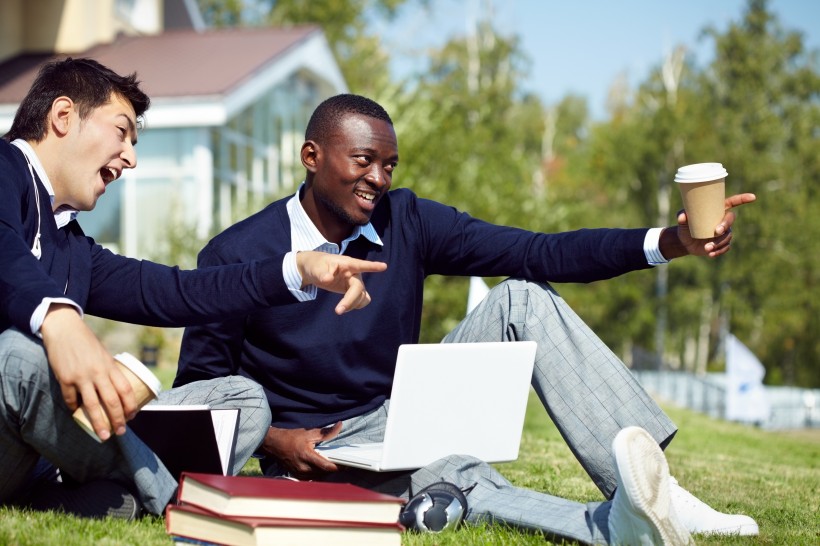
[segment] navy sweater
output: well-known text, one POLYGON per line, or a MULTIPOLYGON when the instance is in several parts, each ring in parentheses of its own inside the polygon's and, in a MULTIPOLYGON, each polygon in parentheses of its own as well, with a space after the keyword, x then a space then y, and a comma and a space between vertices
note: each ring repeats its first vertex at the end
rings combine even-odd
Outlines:
MULTIPOLYGON (((200 379, 236 373, 253 378, 264 387, 273 413, 273 426, 316 428, 369 411, 389 396, 399 344, 418 342, 421 318, 423 283, 427 275, 504 276, 556 282, 590 282, 649 267, 642 248, 646 230, 585 230, 556 234, 543 234, 489 224, 434 201, 421 199, 407 189, 396 189, 383 197, 370 220, 384 244, 382 248, 361 237, 349 245, 346 255, 388 263, 386 272, 365 275, 365 282, 373 302, 365 308, 338 317, 333 311, 341 296, 320 291, 315 301, 261 310, 242 318, 187 329, 184 335, 176 386, 200 379)), ((282 254, 290 249, 290 223, 286 208, 287 198, 274 203, 214 238, 199 254, 199 266, 236 263, 282 254)))
POLYGON ((57 230, 47 191, 38 178, 37 186, 40 196, 40 210, 42 257, 38 261, 30 251, 37 230, 38 218, 34 185, 23 152, 0 138, 0 304, 0 332, 12 326, 29 333, 31 316, 44 297, 68 297, 90 314, 110 319, 141 324, 176 327, 203 323, 227 316, 241 316, 253 310, 273 305, 296 305, 297 301, 288 291, 282 275, 282 261, 284 253, 267 255, 264 259, 222 268, 188 271, 115 255, 84 235, 76 220, 57 230))

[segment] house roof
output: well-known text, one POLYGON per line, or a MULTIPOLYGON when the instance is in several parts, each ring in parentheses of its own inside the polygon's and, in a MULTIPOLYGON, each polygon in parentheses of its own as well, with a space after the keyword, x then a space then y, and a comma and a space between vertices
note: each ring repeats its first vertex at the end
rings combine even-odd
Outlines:
MULTIPOLYGON (((148 36, 120 36, 114 42, 95 46, 73 57, 92 57, 120 74, 136 72, 144 90, 152 98, 152 105, 146 116, 152 126, 220 124, 234 111, 298 70, 311 71, 339 91, 344 91, 346 86, 320 28, 315 25, 272 28, 241 28, 198 31, 189 29, 168 31, 161 34, 148 36), (166 108, 175 108, 178 113, 169 112, 166 108), (182 115, 187 110, 190 116, 182 115)), ((0 134, 9 128, 14 111, 27 92, 41 64, 64 55, 28 55, 16 56, 0 64, 0 134)))

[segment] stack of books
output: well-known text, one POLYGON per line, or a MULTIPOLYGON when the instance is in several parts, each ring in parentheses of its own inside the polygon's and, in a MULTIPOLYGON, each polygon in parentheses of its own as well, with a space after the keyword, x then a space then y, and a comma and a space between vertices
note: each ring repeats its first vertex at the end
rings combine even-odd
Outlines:
POLYGON ((176 542, 238 546, 327 544, 337 546, 400 546, 403 527, 398 522, 403 499, 378 493, 354 485, 245 476, 231 476, 182 472, 176 503, 166 508, 166 529, 176 542))

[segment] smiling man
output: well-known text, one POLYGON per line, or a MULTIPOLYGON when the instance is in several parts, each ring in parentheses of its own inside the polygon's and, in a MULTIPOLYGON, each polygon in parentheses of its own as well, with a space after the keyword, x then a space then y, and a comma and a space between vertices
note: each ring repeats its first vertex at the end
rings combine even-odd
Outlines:
MULTIPOLYGON (((340 314, 366 306, 370 301, 360 273, 384 271, 386 265, 316 252, 284 253, 244 264, 188 271, 115 255, 85 236, 76 218, 79 212, 93 209, 107 186, 136 164, 137 125, 150 101, 140 89, 135 75, 120 76, 92 59, 68 59, 45 64, 19 108, 9 133, 0 141, 0 334, 0 503, 16 502, 39 508, 60 508, 79 515, 134 518, 142 505, 153 514, 161 514, 178 486, 164 466, 125 425, 137 410, 134 393, 110 354, 83 321, 83 313, 131 323, 180 327, 244 314, 273 305, 298 304, 283 278, 286 264, 290 283, 344 294, 331 311, 340 314), (102 443, 97 442, 74 422, 71 414, 82 402, 102 443)), ((226 377, 160 393, 158 402, 166 404, 209 404, 213 407, 239 407, 241 411, 233 472, 238 472, 262 440, 271 417, 260 386, 242 377, 226 377)))
MULTIPOLYGON (((757 524, 747 516, 716 513, 668 477, 662 451, 678 430, 619 360, 546 282, 591 282, 650 267, 686 255, 717 257, 730 250, 733 207, 754 201, 754 194, 735 195, 726 200, 726 213, 710 240, 693 240, 682 213, 676 226, 650 229, 602 229, 546 234, 490 224, 402 188, 390 190, 399 159, 398 143, 391 119, 380 105, 360 95, 338 95, 318 105, 309 122, 300 155, 307 175, 297 194, 276 202, 214 238, 200 253, 199 266, 242 263, 289 251, 317 250, 388 263, 387 272, 366 279, 373 303, 355 316, 335 316, 327 312, 333 304, 326 296, 290 286, 300 300, 313 300, 310 305, 270 308, 210 325, 186 328, 175 385, 238 373, 258 381, 264 388, 274 417, 262 447, 264 473, 355 483, 407 498, 442 479, 455 484, 467 494, 466 522, 497 521, 584 543, 684 544, 691 532, 757 534, 757 524), (314 451, 314 446, 377 441, 382 439, 399 345, 419 342, 424 278, 433 275, 506 277, 443 341, 466 342, 532 340, 538 342, 533 387, 571 449, 608 501, 584 504, 513 486, 488 463, 455 454, 411 473, 379 473, 338 467, 314 451)), ((446 426, 447 400, 430 400, 442 408, 443 420, 430 426, 446 426)))

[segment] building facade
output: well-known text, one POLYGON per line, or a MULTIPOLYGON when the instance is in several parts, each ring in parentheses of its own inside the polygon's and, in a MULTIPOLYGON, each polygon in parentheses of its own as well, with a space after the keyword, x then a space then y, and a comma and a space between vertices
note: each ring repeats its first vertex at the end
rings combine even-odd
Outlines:
POLYGON ((348 90, 323 34, 318 27, 204 29, 194 3, 181 0, 42 0, 35 2, 4 0, 0 13, 0 103, 0 135, 10 128, 14 113, 43 62, 64 56, 91 57, 122 74, 136 72, 152 102, 139 137, 137 168, 124 173, 122 179, 110 185, 94 211, 80 214, 80 222, 87 234, 106 246, 130 256, 177 263, 183 257, 190 261, 205 239, 274 199, 294 191, 304 172, 298 156, 309 114, 325 98, 348 90), (44 19, 50 20, 52 42, 25 27, 44 19), (23 26, 15 42, 5 28, 16 23, 23 26), (106 6, 93 17, 82 11, 90 5, 106 6), (76 33, 80 36, 56 39, 76 33))

